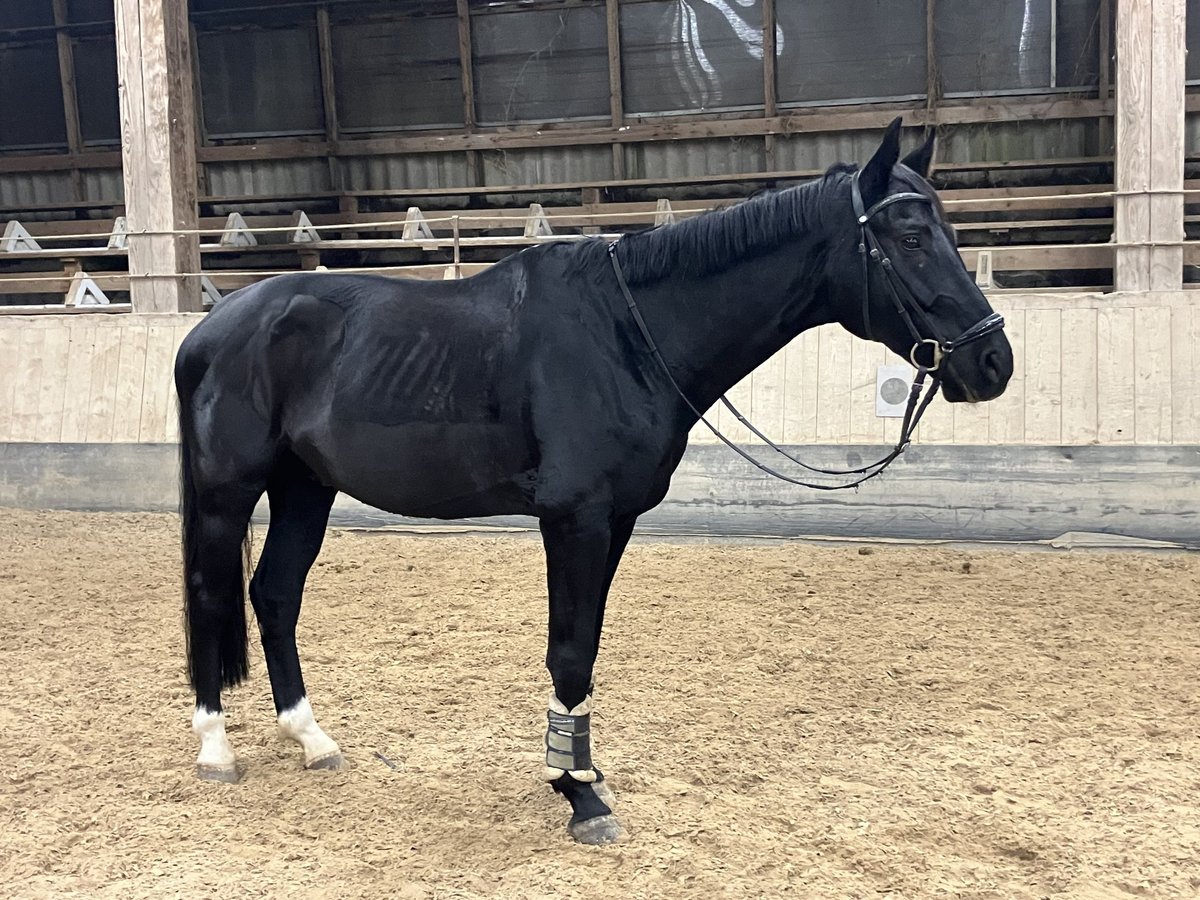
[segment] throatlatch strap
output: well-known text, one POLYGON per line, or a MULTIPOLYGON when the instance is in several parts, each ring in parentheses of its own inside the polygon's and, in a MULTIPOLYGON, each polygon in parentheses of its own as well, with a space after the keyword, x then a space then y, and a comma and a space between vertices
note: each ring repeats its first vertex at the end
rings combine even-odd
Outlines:
POLYGON ((547 712, 548 725, 546 736, 546 767, 567 771, 587 770, 592 768, 590 749, 590 714, 572 715, 556 712, 551 710, 547 712))

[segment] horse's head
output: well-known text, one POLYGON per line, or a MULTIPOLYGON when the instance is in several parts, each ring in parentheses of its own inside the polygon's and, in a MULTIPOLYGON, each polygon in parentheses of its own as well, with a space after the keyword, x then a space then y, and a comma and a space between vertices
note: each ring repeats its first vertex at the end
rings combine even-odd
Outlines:
POLYGON ((847 237, 834 242, 828 262, 829 285, 836 294, 843 326, 858 336, 877 341, 917 365, 923 365, 943 379, 943 393, 951 402, 992 400, 1003 392, 1013 371, 1013 356, 1002 323, 964 266, 957 249, 954 232, 927 178, 933 151, 933 138, 898 163, 900 118, 896 118, 889 127, 880 146, 869 163, 846 181, 844 214, 840 203, 836 215, 846 219, 832 226, 847 237))

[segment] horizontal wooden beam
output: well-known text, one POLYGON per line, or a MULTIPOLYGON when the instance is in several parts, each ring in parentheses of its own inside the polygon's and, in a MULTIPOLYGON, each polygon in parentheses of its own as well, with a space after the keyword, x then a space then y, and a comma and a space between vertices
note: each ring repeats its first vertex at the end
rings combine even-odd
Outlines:
MULTIPOLYGON (((699 119, 693 116, 624 122, 624 126, 559 124, 456 132, 422 132, 401 136, 334 140, 267 139, 252 143, 202 147, 196 151, 200 162, 223 162, 244 160, 317 158, 331 155, 347 157, 596 145, 717 138, 818 133, 881 129, 896 115, 904 115, 908 125, 945 125, 1105 117, 1113 114, 1112 100, 1057 98, 990 100, 934 107, 882 106, 823 108, 787 111, 775 116, 753 118, 699 119)), ((0 173, 120 167, 120 153, 99 151, 74 154, 51 154, 32 156, 0 156, 0 173)), ((1189 95, 1189 109, 1200 109, 1200 97, 1189 95)))

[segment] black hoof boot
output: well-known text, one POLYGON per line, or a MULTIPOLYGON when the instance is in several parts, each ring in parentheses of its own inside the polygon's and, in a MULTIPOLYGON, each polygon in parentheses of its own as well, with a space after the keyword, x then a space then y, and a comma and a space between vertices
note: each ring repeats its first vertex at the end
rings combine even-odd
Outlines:
POLYGON ((550 784, 554 790, 564 796, 572 806, 573 814, 567 826, 568 832, 579 843, 590 845, 613 844, 626 834, 611 810, 612 791, 603 783, 603 776, 596 782, 578 782, 567 773, 550 784))

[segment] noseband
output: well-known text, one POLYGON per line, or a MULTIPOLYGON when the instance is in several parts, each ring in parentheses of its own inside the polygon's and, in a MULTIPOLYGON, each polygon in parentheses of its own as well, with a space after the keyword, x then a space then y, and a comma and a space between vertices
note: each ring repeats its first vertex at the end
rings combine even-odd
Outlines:
POLYGON ((895 310, 907 328, 914 342, 908 357, 914 367, 939 375, 942 362, 957 348, 1003 329, 1005 319, 999 314, 994 312, 977 322, 953 340, 942 339, 935 326, 893 265, 871 227, 871 219, 884 209, 898 202, 917 202, 932 205, 933 199, 918 192, 900 192, 885 197, 866 209, 859 185, 860 170, 854 173, 851 182, 851 199, 860 235, 858 250, 862 263, 863 283, 862 315, 866 339, 874 340, 870 312, 870 279, 869 260, 878 263, 895 310), (923 336, 914 321, 912 313, 916 313, 929 336, 923 336), (924 363, 918 356, 927 347, 930 361, 924 363))
POLYGON ((995 312, 985 317, 952 340, 944 340, 884 251, 870 224, 876 214, 894 203, 908 201, 932 204, 932 199, 917 192, 902 192, 888 196, 865 209, 858 181, 859 172, 855 172, 851 182, 851 198, 860 234, 858 249, 862 261, 863 283, 863 301, 862 312, 866 338, 874 340, 870 317, 870 259, 879 264, 896 311, 915 341, 908 357, 918 372, 911 387, 898 442, 888 454, 872 463, 852 469, 826 469, 807 464, 774 443, 742 415, 724 394, 719 400, 748 430, 775 451, 808 471, 831 476, 859 476, 848 482, 834 485, 808 482, 779 472, 752 456, 719 431, 688 398, 677 383, 655 342, 627 284, 616 252, 619 239, 608 244, 608 253, 616 279, 632 316, 652 355, 687 408, 724 444, 765 473, 788 483, 819 490, 836 490, 853 488, 878 475, 906 449, 923 414, 941 386, 942 364, 955 349, 1004 328, 1004 318, 995 312), (914 321, 914 312, 931 336, 924 337, 914 321), (928 346, 930 358, 928 366, 920 360, 919 353, 928 346), (931 375, 928 390, 922 398, 926 377, 931 375))

